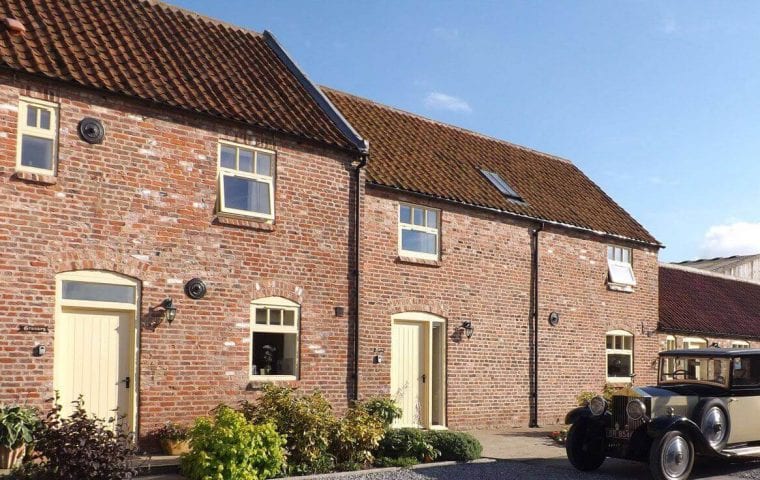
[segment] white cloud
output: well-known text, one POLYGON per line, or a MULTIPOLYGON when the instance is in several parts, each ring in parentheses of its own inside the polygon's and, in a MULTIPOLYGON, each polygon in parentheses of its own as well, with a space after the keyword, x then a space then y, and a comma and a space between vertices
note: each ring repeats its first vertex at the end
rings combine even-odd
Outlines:
POLYGON ((711 226, 705 234, 701 249, 702 258, 723 257, 737 255, 755 254, 760 253, 760 223, 738 222, 711 226))
POLYGON ((423 101, 426 107, 431 109, 446 110, 456 112, 461 112, 470 113, 472 109, 466 100, 439 92, 429 92, 423 101))

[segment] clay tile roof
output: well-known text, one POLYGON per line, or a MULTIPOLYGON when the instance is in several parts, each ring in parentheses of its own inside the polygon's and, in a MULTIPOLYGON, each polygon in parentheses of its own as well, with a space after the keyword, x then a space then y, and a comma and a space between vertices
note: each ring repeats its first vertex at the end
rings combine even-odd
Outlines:
POLYGON ((474 206, 485 207, 523 216, 553 222, 657 245, 656 239, 569 161, 428 119, 341 92, 322 87, 324 92, 362 136, 370 142, 371 156, 367 172, 368 183, 419 193, 474 206), (511 200, 500 193, 480 172, 481 168, 498 173, 524 201, 511 200))
POLYGON ((353 148, 308 92, 267 44, 263 35, 207 18, 200 15, 155 1, 127 0, 5 0, 0 3, 0 19, 11 18, 19 20, 27 30, 25 34, 14 34, 6 28, 0 28, 0 66, 62 80, 207 114, 346 148, 353 148))
POLYGON ((743 280, 735 279, 722 275, 674 265, 661 265, 659 269, 659 329, 666 332, 685 333, 741 338, 760 338, 760 284, 743 280))

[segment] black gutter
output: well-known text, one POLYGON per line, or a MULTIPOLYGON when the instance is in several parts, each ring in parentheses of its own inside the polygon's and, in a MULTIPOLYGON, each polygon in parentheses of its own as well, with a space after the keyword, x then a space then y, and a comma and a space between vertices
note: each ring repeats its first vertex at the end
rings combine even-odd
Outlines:
POLYGON ((530 324, 529 328, 531 360, 530 361, 531 370, 530 391, 530 415, 529 428, 538 428, 538 413, 539 393, 538 389, 539 351, 538 319, 539 313, 539 234, 545 227, 544 223, 540 223, 534 228, 530 230, 531 236, 531 301, 530 324))
POLYGON ((352 289, 353 297, 352 301, 354 314, 353 329, 353 370, 352 375, 354 384, 351 397, 355 401, 359 399, 359 391, 360 329, 360 248, 361 239, 360 237, 361 187, 361 169, 367 164, 369 155, 363 154, 359 157, 359 161, 355 166, 352 172, 353 176, 354 199, 353 212, 354 216, 353 243, 353 284, 352 289))
POLYGON ((585 227, 560 222, 547 219, 511 212, 491 207, 466 202, 440 196, 368 181, 367 185, 377 189, 390 191, 438 201, 474 209, 490 213, 500 214, 513 218, 533 223, 538 222, 574 231, 582 232, 603 238, 627 242, 633 244, 646 246, 661 249, 665 248, 664 244, 651 242, 595 230, 585 227))

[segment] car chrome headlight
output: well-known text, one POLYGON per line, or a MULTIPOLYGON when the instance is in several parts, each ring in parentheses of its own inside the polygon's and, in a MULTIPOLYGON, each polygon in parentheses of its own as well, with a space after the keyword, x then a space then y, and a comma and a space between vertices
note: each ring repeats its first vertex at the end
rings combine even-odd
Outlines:
POLYGON ((631 420, 638 421, 646 415, 646 406, 642 401, 638 399, 633 400, 629 401, 626 407, 626 411, 628 416, 631 420))
POLYGON ((605 411, 607 406, 607 402, 603 397, 599 396, 594 396, 590 401, 588 405, 590 410, 593 415, 597 416, 602 415, 605 411))

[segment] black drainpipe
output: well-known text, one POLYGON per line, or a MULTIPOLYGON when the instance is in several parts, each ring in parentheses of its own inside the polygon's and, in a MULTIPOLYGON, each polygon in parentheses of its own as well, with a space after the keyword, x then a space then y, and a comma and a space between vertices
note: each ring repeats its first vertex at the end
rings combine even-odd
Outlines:
POLYGON ((530 390, 530 417, 529 428, 538 428, 538 409, 539 397, 538 390, 539 344, 538 327, 539 305, 539 234, 544 228, 544 223, 540 223, 535 228, 531 229, 531 308, 530 319, 531 323, 530 330, 531 371, 530 390))
POLYGON ((354 323, 353 368, 353 374, 354 386, 352 394, 353 400, 358 400, 359 396, 359 364, 360 356, 359 352, 360 316, 360 220, 361 190, 361 169, 367 164, 369 155, 368 153, 362 153, 353 171, 354 195, 354 230, 353 247, 354 251, 353 266, 353 289, 354 323))

